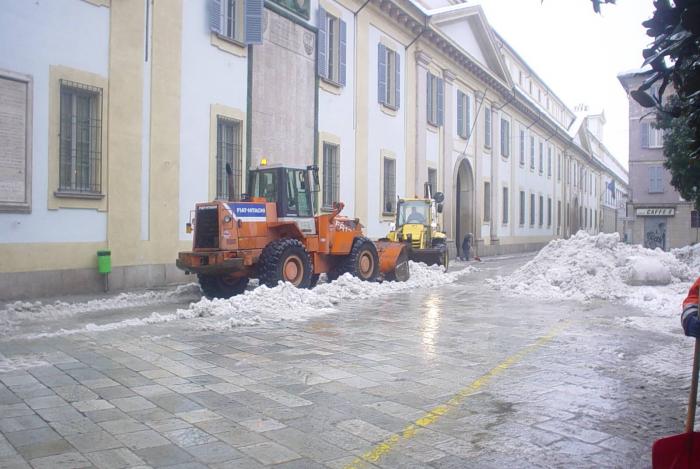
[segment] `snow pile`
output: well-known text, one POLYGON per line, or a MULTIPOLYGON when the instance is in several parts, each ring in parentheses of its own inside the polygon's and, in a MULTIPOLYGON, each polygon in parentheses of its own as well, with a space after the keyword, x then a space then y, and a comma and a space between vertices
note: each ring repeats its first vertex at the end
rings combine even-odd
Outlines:
POLYGON ((682 248, 676 249, 672 249, 671 252, 677 259, 689 266, 692 272, 696 274, 700 273, 700 244, 696 244, 691 246, 686 246, 682 248))
POLYGON ((650 250, 640 246, 621 243, 618 233, 590 235, 584 232, 580 232, 568 240, 561 239, 552 241, 540 251, 536 257, 510 275, 492 280, 492 285, 505 292, 533 296, 542 299, 568 299, 586 302, 596 299, 624 302, 651 311, 673 307, 674 315, 691 281, 698 275, 698 269, 686 259, 698 259, 689 255, 684 258, 659 250, 650 250))
POLYGON ((202 299, 186 309, 178 309, 175 313, 167 314, 153 313, 147 317, 130 319, 118 322, 99 325, 89 324, 81 329, 69 330, 33 335, 32 338, 71 334, 84 332, 105 331, 129 327, 171 322, 179 320, 202 319, 200 327, 209 330, 220 330, 234 327, 287 320, 302 320, 331 312, 338 305, 348 300, 369 299, 405 291, 439 286, 455 282, 462 276, 477 270, 470 266, 458 271, 445 273, 441 267, 410 262, 410 279, 405 282, 387 282, 379 283, 365 282, 347 273, 331 283, 321 284, 310 290, 297 288, 288 283, 271 288, 264 285, 228 299, 202 299))
POLYGON ((144 306, 171 301, 181 301, 201 297, 201 290, 198 284, 191 283, 166 291, 148 291, 140 293, 122 293, 113 297, 93 300, 77 303, 68 303, 60 300, 46 305, 39 301, 33 302, 17 301, 6 305, 4 309, 0 310, 0 320, 6 324, 13 325, 27 321, 41 321, 71 317, 82 313, 111 310, 144 306))

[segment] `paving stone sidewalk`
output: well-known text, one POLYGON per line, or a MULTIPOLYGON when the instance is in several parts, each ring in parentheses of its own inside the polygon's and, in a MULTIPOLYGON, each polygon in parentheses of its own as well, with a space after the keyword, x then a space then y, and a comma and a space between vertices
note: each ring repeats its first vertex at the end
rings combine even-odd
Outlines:
POLYGON ((190 321, 134 329, 31 340, 2 340, 0 352, 9 362, 30 358, 43 364, 0 373, 0 468, 261 468, 410 468, 649 467, 650 444, 656 437, 682 431, 687 382, 667 365, 690 356, 691 344, 664 334, 629 328, 618 319, 631 313, 626 307, 604 304, 555 303, 504 297, 483 282, 499 268, 512 269, 522 260, 514 259, 484 264, 480 273, 465 277, 457 284, 342 305, 336 313, 303 322, 288 322, 212 332, 197 330, 190 321), (561 326, 546 343, 536 343, 556 326, 561 326))

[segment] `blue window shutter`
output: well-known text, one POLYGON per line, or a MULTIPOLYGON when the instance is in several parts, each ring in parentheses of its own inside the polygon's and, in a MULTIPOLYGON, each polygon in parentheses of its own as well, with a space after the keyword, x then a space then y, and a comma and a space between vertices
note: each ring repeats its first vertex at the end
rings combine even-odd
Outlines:
POLYGON ((245 18, 245 44, 262 44, 263 40, 262 38, 263 32, 262 28, 263 0, 244 0, 245 2, 244 14, 245 18))
POLYGON ((465 95, 466 114, 465 115, 466 119, 465 120, 465 138, 469 138, 471 133, 471 125, 472 127, 471 118, 471 95, 465 95))
POLYGON ((640 127, 641 141, 641 147, 644 148, 649 148, 650 144, 649 134, 650 134, 649 130, 650 128, 649 123, 642 123, 640 127))
POLYGON ((339 19, 339 30, 340 34, 339 41, 339 81, 341 85, 346 86, 346 77, 347 37, 347 32, 346 23, 339 19))
POLYGON ((397 51, 395 54, 395 102, 397 110, 400 106, 400 85, 401 67, 401 63, 400 56, 397 51))
POLYGON ((463 131, 464 127, 464 118, 463 114, 464 110, 463 96, 464 96, 462 92, 458 90, 457 93, 457 125, 458 135, 461 137, 466 138, 465 132, 463 131))
POLYGON ((442 126, 444 122, 444 83, 443 79, 439 78, 437 80, 437 121, 438 126, 442 126))
POLYGON ((386 104, 386 76, 387 72, 386 67, 386 48, 383 44, 379 43, 378 46, 378 101, 383 104, 386 104))
POLYGON ((426 101, 427 123, 434 124, 432 117, 433 113, 433 104, 432 96, 433 82, 433 75, 427 72, 427 92, 426 101))
POLYGON ((320 78, 328 78, 327 53, 326 49, 327 45, 327 18, 326 11, 322 8, 319 7, 318 12, 317 52, 317 72, 320 78))
POLYGON ((222 29, 223 16, 221 0, 209 0, 208 5, 209 22, 210 30, 218 34, 222 33, 222 29))
POLYGON ((484 118, 485 128, 485 135, 484 137, 486 146, 489 147, 491 146, 491 110, 488 106, 485 110, 484 118))

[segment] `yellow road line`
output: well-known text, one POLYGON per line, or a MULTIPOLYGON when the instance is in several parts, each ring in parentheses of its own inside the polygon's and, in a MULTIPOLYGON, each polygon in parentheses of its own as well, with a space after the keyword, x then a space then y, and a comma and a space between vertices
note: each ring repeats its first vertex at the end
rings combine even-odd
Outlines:
POLYGON ((495 377, 502 373, 515 364, 519 363, 524 357, 549 342, 568 326, 569 320, 551 329, 536 341, 507 358, 489 371, 460 390, 445 403, 437 406, 399 432, 392 435, 346 465, 344 469, 360 469, 366 466, 366 462, 376 462, 391 451, 398 444, 403 441, 408 441, 416 436, 416 431, 422 427, 427 427, 435 423, 443 416, 454 410, 468 397, 474 394, 487 384, 495 377))

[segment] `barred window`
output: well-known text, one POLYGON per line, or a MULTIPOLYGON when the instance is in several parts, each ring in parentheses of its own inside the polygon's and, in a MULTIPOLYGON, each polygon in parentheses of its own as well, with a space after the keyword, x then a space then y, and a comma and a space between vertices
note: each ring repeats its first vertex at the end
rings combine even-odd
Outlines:
POLYGON ((102 190, 102 115, 102 89, 60 79, 60 101, 59 162, 59 192, 72 192, 90 194, 99 194, 102 190))
POLYGON ((698 211, 694 210, 692 211, 691 212, 691 228, 700 228, 700 218, 698 215, 698 211))
POLYGON ((322 208, 328 210, 332 209, 335 203, 339 201, 339 181, 340 177, 339 156, 339 146, 334 144, 323 143, 323 187, 322 208))
POLYGON ((217 183, 216 198, 226 200, 239 200, 241 195, 242 165, 241 122, 225 117, 217 116, 217 151, 216 155, 217 167, 216 173, 217 183), (230 164, 232 170, 233 182, 233 194, 229 194, 228 181, 228 177, 226 171, 226 164, 230 164))
POLYGON ((383 162, 383 206, 382 210, 384 214, 391 215, 395 213, 396 207, 396 163, 394 159, 384 157, 383 162))

